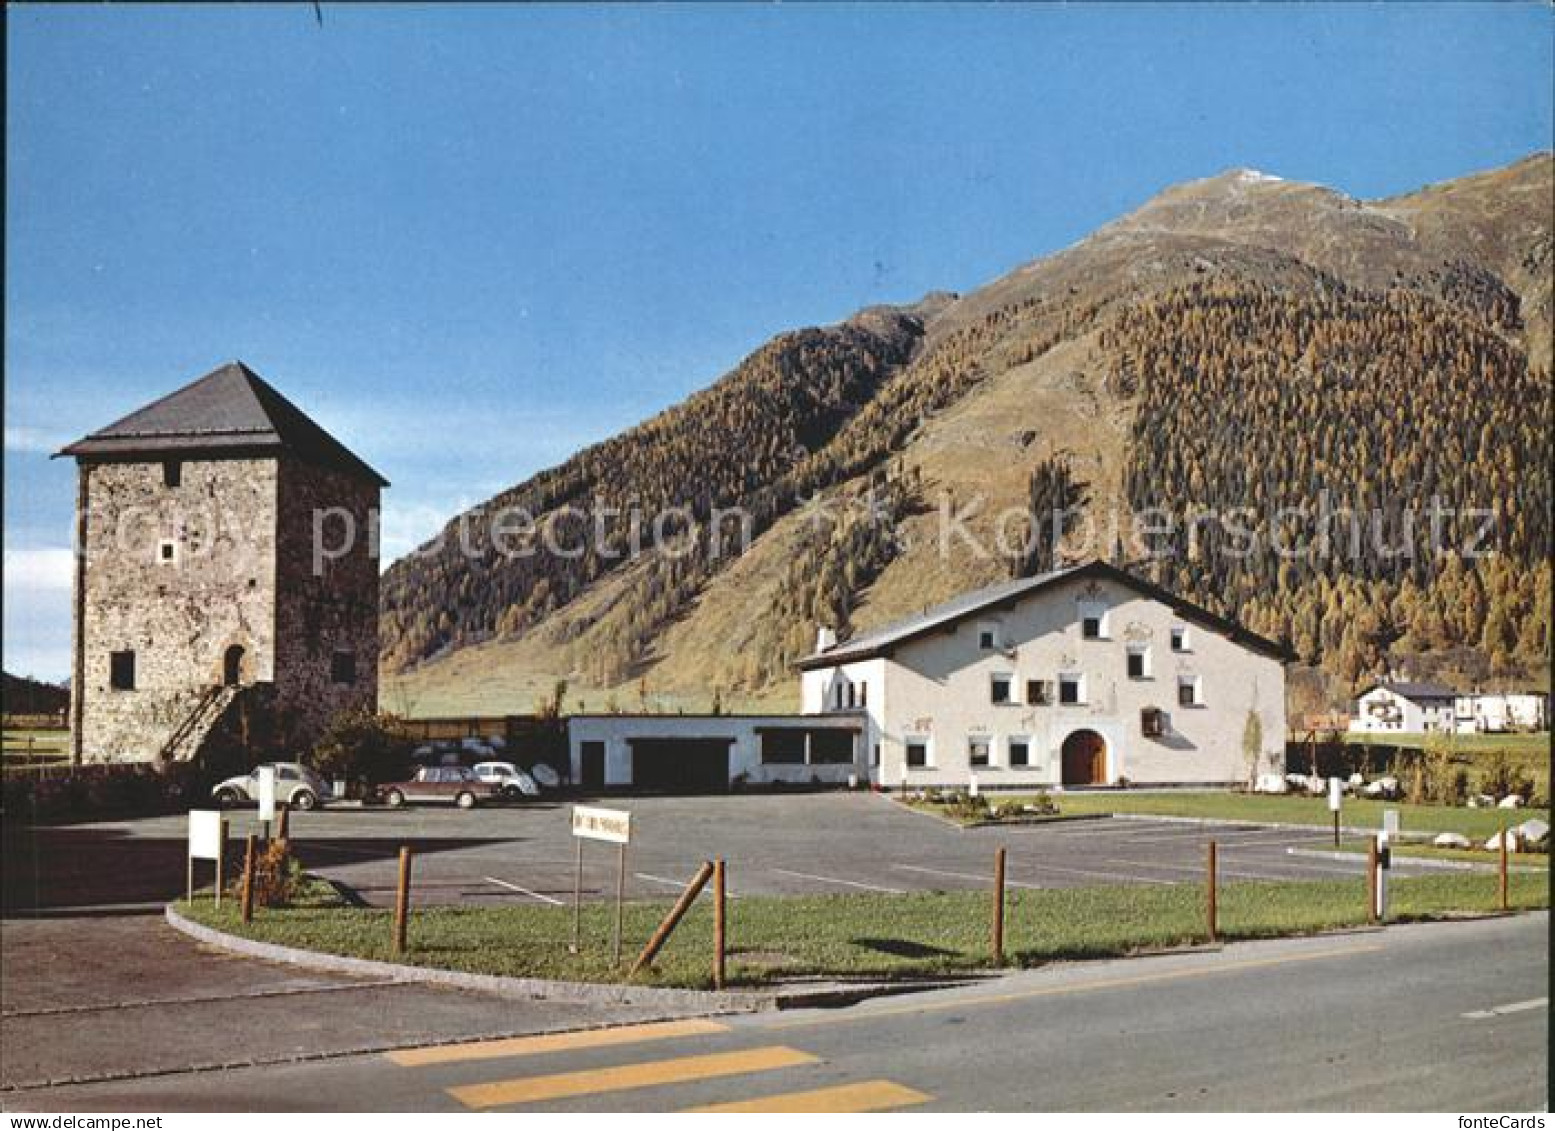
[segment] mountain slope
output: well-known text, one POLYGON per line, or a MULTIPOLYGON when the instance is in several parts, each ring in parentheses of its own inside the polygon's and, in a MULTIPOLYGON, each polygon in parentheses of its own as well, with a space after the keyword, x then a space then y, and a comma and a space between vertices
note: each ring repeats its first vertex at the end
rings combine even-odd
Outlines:
POLYGON ((714 506, 745 505, 757 537, 743 556, 713 555, 706 529, 694 533, 690 555, 514 567, 484 552, 475 568, 447 553, 395 564, 384 583, 389 706, 413 711, 522 709, 564 678, 591 708, 792 702, 791 661, 808 649, 817 623, 863 629, 1008 573, 1019 537, 1035 468, 1066 467, 1098 525, 1094 553, 1117 548, 1106 522, 1154 505, 1302 502, 1325 487, 1367 499, 1379 457, 1392 493, 1427 485, 1464 504, 1500 508, 1508 568, 1450 573, 1429 560, 1401 569, 1367 560, 1281 570, 1277 557, 1237 565, 1216 545, 1193 566, 1155 567, 1166 581, 1301 647, 1305 656, 1346 677, 1404 655, 1440 654, 1485 675, 1547 665, 1548 609, 1535 592, 1549 546, 1549 488, 1538 446, 1549 437, 1551 158, 1547 155, 1376 203, 1243 170, 1176 187, 1068 249, 1025 266, 965 297, 934 296, 911 309, 868 311, 838 326, 780 336, 703 394, 491 501, 547 511, 605 488, 611 497, 689 503, 700 522, 714 506), (1420 608, 1459 598, 1468 585, 1499 612, 1437 625, 1420 608), (1361 625, 1346 643, 1312 627, 1328 611, 1361 625), (941 544, 941 509, 948 506, 971 537, 941 544), (1263 464, 1257 484, 1239 471, 1263 464))

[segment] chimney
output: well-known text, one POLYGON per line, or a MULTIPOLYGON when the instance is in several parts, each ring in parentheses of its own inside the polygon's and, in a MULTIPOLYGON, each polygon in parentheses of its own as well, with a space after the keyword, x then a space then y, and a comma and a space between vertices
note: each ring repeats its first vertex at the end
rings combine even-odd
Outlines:
POLYGON ((836 634, 833 629, 822 624, 817 630, 816 639, 816 653, 823 652, 833 647, 837 642, 836 634))

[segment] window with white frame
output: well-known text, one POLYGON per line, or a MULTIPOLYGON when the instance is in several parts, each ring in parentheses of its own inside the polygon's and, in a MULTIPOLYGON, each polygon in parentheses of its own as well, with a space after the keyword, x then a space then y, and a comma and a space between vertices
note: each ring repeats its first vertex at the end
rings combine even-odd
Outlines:
POLYGON ((1170 634, 1171 644, 1171 650, 1176 653, 1183 653, 1191 651, 1191 641, 1188 628, 1184 626, 1173 626, 1170 634))
POLYGON ((1031 766, 1031 745, 1029 737, 1023 736, 1010 736, 1007 740, 1007 764, 1012 768, 1025 768, 1031 766))
POLYGON ((999 645, 999 634, 997 622, 979 622, 978 627, 978 646, 980 650, 988 651, 997 649, 999 645))
POLYGON ((1149 646, 1131 643, 1128 648, 1127 655, 1127 676, 1133 680, 1146 680, 1151 678, 1151 659, 1149 646))
POLYGON ((1014 676, 1008 673, 995 673, 990 676, 990 702, 996 705, 1010 705, 1014 703, 1013 689, 1014 683, 1014 676))
POLYGON ((1050 706, 1054 700, 1054 691, 1053 680, 1027 680, 1027 704, 1037 706, 1050 706))
POLYGON ((1068 673, 1059 675, 1058 682, 1059 695, 1058 700, 1060 705, 1081 705, 1085 703, 1085 679, 1082 674, 1074 673, 1068 673))
POLYGON ((991 739, 986 736, 970 736, 968 742, 968 765, 973 768, 987 768, 990 764, 991 739))
POLYGON ((169 539, 162 539, 158 544, 157 560, 159 564, 172 565, 177 563, 177 544, 175 540, 169 539))
POLYGON ((1204 705, 1202 678, 1195 675, 1183 675, 1178 677, 1178 702, 1181 707, 1196 707, 1204 705))
POLYGON ((930 765, 930 748, 929 739, 924 736, 909 736, 904 740, 905 748, 906 766, 910 769, 926 768, 930 765))

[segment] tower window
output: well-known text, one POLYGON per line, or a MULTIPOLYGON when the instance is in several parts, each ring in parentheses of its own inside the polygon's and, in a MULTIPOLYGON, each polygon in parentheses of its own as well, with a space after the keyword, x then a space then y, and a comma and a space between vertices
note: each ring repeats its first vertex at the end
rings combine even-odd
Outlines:
POLYGON ((110 687, 115 690, 134 690, 136 685, 136 653, 132 650, 112 652, 110 656, 110 687))
POLYGON ((333 653, 331 668, 332 681, 337 684, 350 685, 356 683, 356 662, 354 652, 346 650, 338 650, 333 653))
POLYGON ((163 471, 164 486, 168 488, 176 488, 181 486, 182 476, 182 461, 176 460, 165 460, 162 465, 163 471))
POLYGON ((175 541, 168 539, 159 541, 157 555, 158 564, 176 564, 177 558, 177 545, 175 541))

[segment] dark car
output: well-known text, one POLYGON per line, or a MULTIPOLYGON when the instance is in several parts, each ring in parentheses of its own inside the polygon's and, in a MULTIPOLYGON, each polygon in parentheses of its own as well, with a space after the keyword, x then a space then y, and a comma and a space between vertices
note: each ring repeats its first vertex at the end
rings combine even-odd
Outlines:
POLYGON ((399 807, 412 802, 450 802, 462 809, 472 808, 481 801, 494 800, 501 797, 501 787, 483 781, 468 767, 451 766, 423 767, 410 780, 382 785, 377 792, 383 803, 391 807, 399 807))

